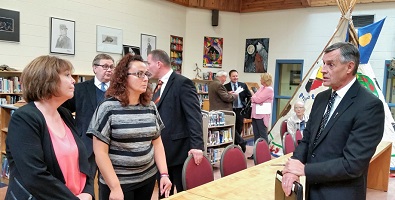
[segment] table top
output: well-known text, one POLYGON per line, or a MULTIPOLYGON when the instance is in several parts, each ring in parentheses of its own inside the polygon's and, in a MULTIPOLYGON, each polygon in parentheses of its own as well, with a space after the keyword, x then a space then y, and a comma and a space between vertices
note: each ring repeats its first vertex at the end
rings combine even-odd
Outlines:
MULTIPOLYGON (((275 183, 276 173, 277 170, 282 170, 286 162, 292 155, 292 153, 285 155, 266 162, 246 169, 230 175, 205 184, 195 188, 173 195, 170 199, 188 200, 192 199, 201 200, 214 199, 219 200, 223 199, 230 200, 237 200, 241 199, 245 200, 252 199, 257 199, 274 200, 275 183)), ((378 146, 374 155, 372 161, 382 153, 386 149, 391 147, 391 142, 382 141, 378 146)), ((300 177, 300 182, 304 187, 305 177, 300 177)))
POLYGON ((287 155, 276 158, 264 163, 249 168, 236 173, 216 180, 192 189, 188 190, 188 192, 197 195, 202 196, 213 199, 224 199, 228 200, 237 199, 267 199, 269 200, 274 199, 274 191, 276 172, 278 170, 282 170, 285 163, 292 154, 287 154, 287 155))

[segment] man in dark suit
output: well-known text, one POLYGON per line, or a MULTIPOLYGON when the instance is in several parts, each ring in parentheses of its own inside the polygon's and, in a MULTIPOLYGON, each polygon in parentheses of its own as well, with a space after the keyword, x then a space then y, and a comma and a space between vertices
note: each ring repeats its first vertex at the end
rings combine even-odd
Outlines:
POLYGON ((236 129, 237 133, 241 134, 242 131, 244 118, 240 113, 241 110, 246 107, 247 102, 249 101, 252 95, 251 94, 246 84, 238 81, 238 72, 235 70, 231 70, 229 73, 230 82, 224 85, 228 92, 229 91, 234 91, 239 87, 243 88, 243 91, 238 94, 238 95, 233 102, 233 111, 235 112, 236 116, 236 122, 235 120, 236 129))
POLYGON ((203 157, 203 151, 204 147, 203 143, 202 116, 196 88, 191 80, 181 75, 174 72, 171 68, 170 58, 165 51, 156 49, 152 51, 148 54, 148 70, 152 73, 152 77, 158 79, 158 85, 154 92, 152 100, 156 103, 157 108, 165 126, 161 133, 162 140, 165 150, 168 169, 170 179, 173 184, 170 195, 174 194, 174 185, 178 192, 183 191, 182 182, 182 172, 183 164, 189 154, 193 155, 195 163, 199 165, 203 157))
POLYGON ((82 139, 85 145, 89 157, 89 161, 91 165, 91 171, 93 178, 97 170, 97 166, 95 162, 95 158, 93 152, 92 142, 92 138, 88 137, 86 133, 93 114, 97 106, 104 98, 105 91, 109 86, 110 82, 110 78, 113 72, 114 66, 114 61, 112 57, 106 54, 98 54, 94 59, 92 63, 93 73, 94 71, 95 76, 93 79, 82 82, 75 85, 74 95, 73 98, 65 102, 62 106, 68 108, 71 112, 75 112, 76 127, 79 135, 82 139))
POLYGON ((322 72, 323 76, 323 85, 332 88, 317 95, 314 101, 307 126, 304 130, 304 137, 293 154, 292 158, 286 164, 283 170, 283 189, 286 194, 290 194, 293 181, 298 181, 299 176, 306 176, 306 199, 331 199, 336 200, 340 199, 357 200, 366 199, 367 176, 369 163, 383 135, 385 114, 382 102, 356 80, 356 73, 358 68, 360 55, 358 49, 350 43, 340 42, 327 47, 324 51, 322 72))
MULTIPOLYGON (((213 110, 225 110, 230 111, 234 110, 233 107, 236 98, 237 100, 239 95, 240 94, 236 94, 233 90, 227 90, 225 86, 223 85, 225 82, 227 78, 227 73, 223 70, 221 70, 217 72, 216 77, 210 84, 208 93, 209 97, 210 111, 213 110)), ((236 123, 235 142, 235 144, 240 146, 245 153, 246 149, 246 143, 241 136, 239 131, 238 128, 242 129, 242 123, 240 127, 238 127, 236 123)), ((237 120, 237 112, 236 114, 236 122, 237 120)))

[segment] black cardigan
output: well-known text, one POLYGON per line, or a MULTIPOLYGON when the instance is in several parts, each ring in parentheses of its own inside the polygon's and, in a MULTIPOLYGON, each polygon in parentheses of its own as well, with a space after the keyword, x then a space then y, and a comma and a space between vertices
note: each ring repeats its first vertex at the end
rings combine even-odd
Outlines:
MULTIPOLYGON (((10 178, 7 192, 6 199, 35 199, 62 199, 66 200, 75 199, 79 199, 66 187, 64 178, 56 157, 44 116, 42 114, 32 101, 31 102, 15 111, 10 121, 6 142, 6 151, 10 169, 10 178)), ((94 194, 93 187, 93 177, 88 177, 89 168, 88 157, 86 153, 86 148, 76 133, 75 125, 71 113, 65 108, 59 106, 58 111, 65 123, 70 129, 73 135, 77 145, 79 154, 79 167, 81 172, 87 175, 87 181, 82 193, 94 194)))

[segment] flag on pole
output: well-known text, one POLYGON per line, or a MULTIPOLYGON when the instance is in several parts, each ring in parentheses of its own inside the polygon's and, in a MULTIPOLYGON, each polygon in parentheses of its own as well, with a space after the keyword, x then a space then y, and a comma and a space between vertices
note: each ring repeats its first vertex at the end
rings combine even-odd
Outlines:
POLYGON ((371 65, 369 59, 371 55, 381 31, 383 25, 385 20, 385 18, 377 22, 364 27, 358 29, 359 49, 361 57, 358 71, 357 76, 357 80, 365 87, 375 95, 383 102, 385 114, 385 125, 384 129, 383 140, 392 142, 392 150, 391 163, 390 165, 393 170, 395 167, 395 133, 393 125, 395 124, 393 117, 386 102, 383 94, 379 86, 371 65))

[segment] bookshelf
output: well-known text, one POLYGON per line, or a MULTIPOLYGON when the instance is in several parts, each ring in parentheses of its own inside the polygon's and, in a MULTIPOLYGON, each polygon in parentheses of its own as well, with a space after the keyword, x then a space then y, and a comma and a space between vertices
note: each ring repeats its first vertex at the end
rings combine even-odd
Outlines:
MULTIPOLYGON (((11 118, 12 113, 19 108, 14 105, 24 105, 17 103, 20 99, 21 101, 22 92, 20 84, 20 77, 22 73, 21 71, 0 71, 0 88, 1 86, 0 95, 0 141, 1 163, 2 171, 1 176, 3 173, 3 168, 6 168, 3 165, 4 158, 6 157, 6 145, 5 141, 7 136, 8 130, 8 124, 11 118)), ((73 74, 72 76, 76 82, 76 83, 87 80, 92 79, 95 75, 77 74, 73 74)), ((8 177, 0 176, 0 182, 8 184, 8 177)))
POLYGON ((212 164, 219 163, 223 150, 229 145, 234 143, 235 125, 234 126, 235 118, 235 113, 232 111, 226 111, 220 110, 222 111, 213 111, 209 112, 205 111, 202 111, 203 119, 203 132, 204 150, 204 154, 208 157, 212 164))
POLYGON ((12 104, 2 104, 0 108, 0 117, 1 115, 0 122, 0 140, 1 160, 1 164, 2 168, 1 173, 1 182, 4 183, 8 184, 8 177, 4 171, 6 169, 8 169, 7 163, 3 163, 6 156, 6 143, 5 143, 8 131, 8 124, 11 118, 12 114, 19 107, 17 107, 12 104))
POLYGON ((209 109, 208 93, 208 89, 209 85, 212 80, 206 80, 196 79, 192 79, 196 88, 197 93, 199 98, 199 100, 202 110, 204 110, 208 111, 209 109))
POLYGON ((183 51, 183 37, 172 35, 170 35, 170 54, 171 66, 174 71, 180 74, 181 74, 182 69, 182 65, 183 57, 182 55, 183 51))

